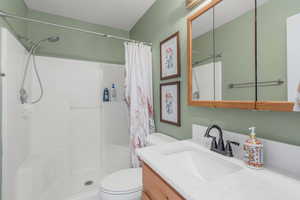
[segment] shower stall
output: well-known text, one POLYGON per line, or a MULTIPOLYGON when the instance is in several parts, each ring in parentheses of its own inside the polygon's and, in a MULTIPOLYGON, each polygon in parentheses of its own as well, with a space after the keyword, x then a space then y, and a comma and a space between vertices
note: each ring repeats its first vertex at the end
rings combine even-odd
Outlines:
MULTIPOLYGON (((100 179, 110 173, 130 166, 128 120, 127 108, 123 98, 125 66, 120 65, 41 56, 37 56, 33 59, 28 59, 34 52, 34 46, 28 52, 13 35, 3 27, 0 31, 0 37, 1 101, 1 110, 2 168, 2 200, 67 200, 88 199, 98 193, 100 179), (117 100, 113 102, 102 103, 102 92, 104 88, 110 88, 113 83, 117 86, 117 100)), ((48 38, 43 41, 58 42, 58 38, 48 38)), ((38 45, 54 45, 47 42, 38 45)))

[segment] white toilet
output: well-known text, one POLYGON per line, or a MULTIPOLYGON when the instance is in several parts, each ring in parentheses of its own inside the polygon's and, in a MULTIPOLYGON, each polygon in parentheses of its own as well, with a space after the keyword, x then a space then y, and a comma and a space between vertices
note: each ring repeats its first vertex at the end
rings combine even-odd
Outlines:
MULTIPOLYGON (((100 200, 141 200, 142 194, 142 168, 132 168, 130 169, 125 169, 121 170, 109 175, 102 180, 100 187, 100 200)), ((150 135, 148 143, 150 145, 155 145, 164 144, 177 141, 177 140, 168 136, 158 133, 150 135)))

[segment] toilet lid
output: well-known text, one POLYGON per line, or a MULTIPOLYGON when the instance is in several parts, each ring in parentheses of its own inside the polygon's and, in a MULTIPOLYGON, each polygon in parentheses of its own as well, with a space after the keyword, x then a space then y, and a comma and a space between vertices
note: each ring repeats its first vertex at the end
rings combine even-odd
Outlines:
POLYGON ((126 169, 118 171, 104 178, 101 183, 101 187, 102 191, 107 193, 114 194, 119 194, 136 192, 142 190, 142 169, 140 168, 134 168, 130 169, 126 169))

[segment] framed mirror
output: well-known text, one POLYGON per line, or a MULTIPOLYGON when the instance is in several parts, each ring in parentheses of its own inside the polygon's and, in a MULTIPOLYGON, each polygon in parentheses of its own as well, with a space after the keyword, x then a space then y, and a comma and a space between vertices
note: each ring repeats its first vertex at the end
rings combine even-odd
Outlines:
POLYGON ((256 95, 257 91, 256 84, 256 69, 255 60, 256 56, 255 0, 212 0, 209 4, 188 18, 188 88, 188 99, 189 105, 198 106, 229 108, 255 109, 256 95))
POLYGON ((186 8, 191 8, 197 5, 198 4, 199 4, 205 1, 206 0, 186 0, 186 8))
POLYGON ((300 111, 300 36, 300 1, 296 0, 257 0, 257 40, 258 76, 257 88, 258 92, 256 109, 261 110, 286 111, 288 112, 300 111))

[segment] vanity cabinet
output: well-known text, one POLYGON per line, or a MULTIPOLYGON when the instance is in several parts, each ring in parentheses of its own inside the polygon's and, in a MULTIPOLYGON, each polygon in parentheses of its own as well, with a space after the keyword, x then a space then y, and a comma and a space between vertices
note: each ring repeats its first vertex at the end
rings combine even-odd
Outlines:
POLYGON ((184 198, 175 190, 168 184, 155 172, 150 168, 147 164, 143 163, 143 195, 142 200, 184 200, 184 198))
POLYGON ((142 200, 150 200, 150 198, 144 191, 143 193, 142 200))

